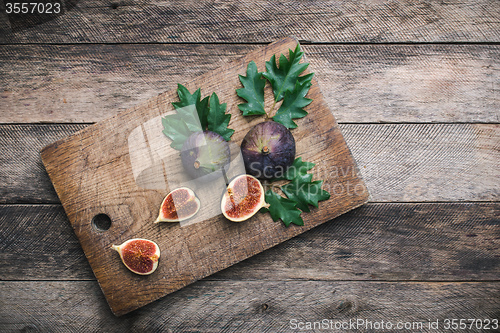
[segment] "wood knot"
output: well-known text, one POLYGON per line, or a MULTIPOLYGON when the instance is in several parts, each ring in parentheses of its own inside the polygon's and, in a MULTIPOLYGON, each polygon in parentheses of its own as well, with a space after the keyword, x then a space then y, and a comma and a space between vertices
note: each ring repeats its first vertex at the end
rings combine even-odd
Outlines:
POLYGON ((32 324, 27 324, 23 329, 22 327, 21 332, 25 333, 29 333, 40 332, 40 330, 36 326, 32 324))
POLYGON ((257 311, 258 313, 262 313, 268 310, 269 309, 269 305, 266 303, 264 303, 262 304, 257 307, 257 311))
POLYGON ((347 300, 340 300, 340 301, 336 308, 336 312, 340 314, 353 314, 357 312, 358 310, 358 306, 356 302, 355 301, 347 300))

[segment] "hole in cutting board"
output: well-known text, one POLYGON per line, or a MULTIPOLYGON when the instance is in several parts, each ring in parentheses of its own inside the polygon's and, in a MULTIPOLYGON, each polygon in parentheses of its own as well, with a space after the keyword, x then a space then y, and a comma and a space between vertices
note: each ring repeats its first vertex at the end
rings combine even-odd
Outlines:
POLYGON ((105 214, 97 214, 97 215, 93 217, 91 222, 93 227, 98 231, 104 231, 108 230, 111 226, 111 220, 109 216, 105 214))

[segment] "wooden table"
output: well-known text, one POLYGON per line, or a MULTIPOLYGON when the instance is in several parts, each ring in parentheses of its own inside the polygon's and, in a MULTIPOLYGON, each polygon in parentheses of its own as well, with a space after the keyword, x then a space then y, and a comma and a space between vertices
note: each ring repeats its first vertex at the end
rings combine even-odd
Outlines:
POLYGON ((466 2, 452 1, 212 1, 208 2, 114 1, 63 1, 64 14, 38 24, 7 15, 3 6, 0 15, 0 250, 0 331, 57 331, 274 332, 351 330, 353 321, 360 332, 400 326, 426 332, 446 331, 447 319, 466 319, 467 327, 500 318, 500 125, 500 2, 493 0, 466 2), (369 203, 364 206, 127 315, 115 318, 109 309, 39 158, 41 147, 135 105, 277 39, 290 35, 298 37, 372 195, 369 203))

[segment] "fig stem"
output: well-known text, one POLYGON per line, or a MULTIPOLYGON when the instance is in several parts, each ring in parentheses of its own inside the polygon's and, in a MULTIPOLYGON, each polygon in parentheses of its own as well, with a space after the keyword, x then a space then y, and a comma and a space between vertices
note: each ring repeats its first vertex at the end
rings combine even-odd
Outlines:
POLYGON ((224 182, 225 180, 226 188, 229 184, 229 181, 224 168, 223 166, 221 169, 223 177, 224 177, 224 182))
POLYGON ((114 245, 115 244, 111 245, 111 248, 118 252, 120 252, 120 246, 114 245))

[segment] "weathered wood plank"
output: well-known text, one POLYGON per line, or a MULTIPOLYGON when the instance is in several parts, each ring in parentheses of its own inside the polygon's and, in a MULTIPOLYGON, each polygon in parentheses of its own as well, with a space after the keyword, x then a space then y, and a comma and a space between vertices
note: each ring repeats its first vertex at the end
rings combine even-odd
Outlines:
MULTIPOLYGON (((334 323, 364 320, 365 324, 352 329, 348 326, 341 329, 333 327, 327 331, 366 332, 377 331, 373 327, 365 326, 369 320, 373 325, 390 322, 396 327, 399 323, 410 323, 411 332, 429 332, 444 331, 444 320, 448 318, 459 318, 498 319, 500 304, 500 283, 491 282, 471 283, 410 283, 299 281, 203 281, 187 287, 147 306, 119 318, 112 315, 97 284, 92 281, 74 281, 70 282, 0 282, 3 305, 0 309, 0 331, 71 331, 140 332, 151 331, 174 332, 286 332, 295 331, 293 324, 326 320, 334 323), (438 320, 439 330, 429 328, 429 323, 438 320)), ((381 331, 403 331, 394 328, 390 330, 385 327, 381 331)), ((316 326, 314 332, 325 331, 316 326)), ((471 329, 466 332, 476 332, 479 330, 471 329)))
POLYGON ((23 125, 21 126, 12 126, 0 127, 0 147, 2 147, 2 154, 0 154, 0 178, 2 185, 0 189, 1 202, 29 203, 52 203, 59 201, 40 158, 40 151, 45 145, 63 138, 85 127, 85 125, 66 125, 62 126, 46 125, 23 125))
POLYGON ((453 201, 457 200, 474 201, 498 201, 500 197, 500 168, 500 125, 458 124, 441 124, 437 125, 421 124, 394 124, 378 125, 370 124, 364 125, 346 124, 340 127, 360 168, 372 197, 372 201, 453 201))
POLYGON ((4 264, 0 275, 0 279, 4 280, 71 279, 95 279, 90 267, 65 213, 61 205, 0 205, 0 258, 4 264))
MULTIPOLYGON (((154 45, 11 45, 0 48, 0 108, 2 112, 0 123, 22 123, 45 122, 67 123, 76 122, 97 122, 175 87, 177 83, 184 83, 229 61, 256 49, 260 45, 154 45)), ((496 45, 303 45, 304 50, 327 101, 339 122, 499 122, 500 96, 500 47, 496 45)))
MULTIPOLYGON (((280 280, 299 279, 322 280, 372 280, 393 281, 412 280, 445 281, 496 280, 500 275, 500 204, 368 204, 364 206, 207 278, 205 280, 280 280)), ((2 205, 0 209, 0 259, 4 264, 0 278, 4 280, 63 280, 72 279, 95 280, 92 272, 63 210, 60 205, 2 205)))
POLYGON ((2 112, 1 122, 13 123, 22 122, 96 122, 114 115, 118 112, 136 106, 165 91, 175 88, 178 83, 185 83, 204 73, 221 66, 224 61, 229 61, 259 47, 259 45, 243 46, 181 45, 76 45, 67 46, 47 45, 45 46, 5 46, 0 51, 0 82, 4 89, 0 90, 0 108, 2 112))
POLYGON ((249 43, 267 43, 293 34, 301 40, 317 42, 499 42, 499 27, 500 7, 496 0, 486 0, 467 2, 456 0, 436 1, 331 1, 289 1, 271 2, 263 0, 230 2, 226 1, 196 2, 185 0, 166 3, 156 0, 122 1, 70 0, 63 3, 76 3, 75 7, 56 18, 39 25, 29 24, 28 16, 11 17, 10 26, 0 31, 0 43, 146 43, 150 42, 167 43, 196 42, 249 43))
MULTIPOLYGON (((371 195, 371 201, 380 202, 483 201, 498 201, 500 196, 499 187, 500 171, 498 167, 500 159, 500 126, 493 124, 341 124, 340 128, 357 162, 371 195)), ((39 152, 44 146, 80 129, 85 125, 0 125, 0 146, 4 148, 0 158, 0 203, 59 203, 58 199, 40 161, 39 152)), ((318 179, 337 176, 323 173, 321 163, 316 167, 318 179)), ((348 173, 353 171, 337 169, 338 173, 348 173)), ((328 189, 332 191, 341 191, 342 187, 328 189)))

